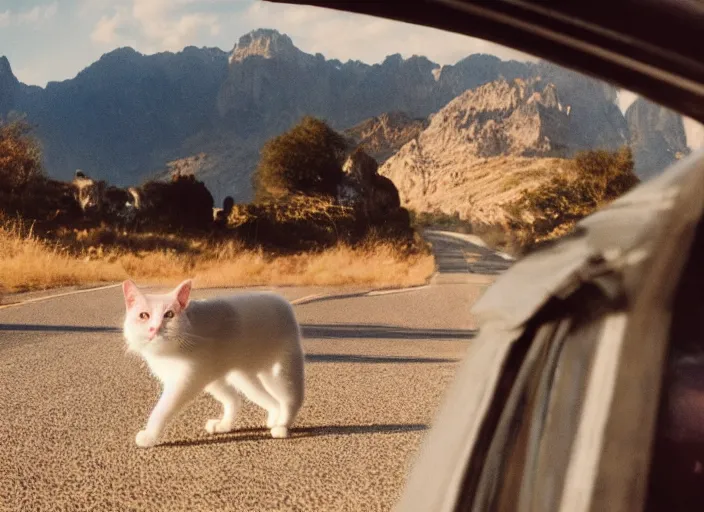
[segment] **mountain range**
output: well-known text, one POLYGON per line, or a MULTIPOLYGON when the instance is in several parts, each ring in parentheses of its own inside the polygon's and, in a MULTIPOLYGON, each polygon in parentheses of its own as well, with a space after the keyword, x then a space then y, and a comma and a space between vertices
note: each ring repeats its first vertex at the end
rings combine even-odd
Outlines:
POLYGON ((476 104, 453 122, 464 138, 471 134, 476 151, 531 158, 530 150, 537 143, 541 156, 569 156, 580 149, 601 148, 614 149, 626 143, 635 144, 637 172, 647 177, 688 150, 680 116, 639 99, 624 115, 617 105, 618 88, 544 62, 503 61, 491 55, 473 54, 453 65, 441 66, 422 56, 391 55, 379 64, 370 65, 357 61, 344 62, 302 52, 285 33, 260 28, 241 37, 230 53, 216 48, 187 47, 181 52, 144 55, 130 48, 120 48, 104 55, 72 79, 50 83, 44 88, 22 84, 14 75, 7 59, 0 56, 0 118, 24 115, 35 127, 44 151, 45 167, 50 175, 67 180, 77 169, 119 185, 132 185, 164 172, 170 162, 198 155, 196 170, 219 202, 227 194, 241 202, 252 199, 251 176, 263 142, 293 126, 304 114, 319 117, 367 148, 381 164, 413 139, 427 137, 442 108, 471 91, 476 104), (508 96, 490 102, 476 91, 478 87, 495 82, 508 96), (521 125, 521 119, 540 120, 539 126, 521 125), (524 138, 534 137, 522 152, 517 150, 524 138), (493 124, 481 120, 501 120, 493 124), (536 93, 540 98, 528 101, 536 93))

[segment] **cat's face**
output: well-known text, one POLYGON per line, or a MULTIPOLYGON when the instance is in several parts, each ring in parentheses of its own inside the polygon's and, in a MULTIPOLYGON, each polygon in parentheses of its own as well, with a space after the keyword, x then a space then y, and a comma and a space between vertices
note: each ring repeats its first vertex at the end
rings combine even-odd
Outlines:
POLYGON ((140 352, 146 350, 160 352, 168 348, 168 331, 176 328, 186 320, 185 315, 182 314, 188 303, 191 287, 191 280, 186 280, 169 293, 148 295, 142 293, 132 281, 126 280, 122 286, 126 309, 124 328, 124 333, 130 349, 140 352))

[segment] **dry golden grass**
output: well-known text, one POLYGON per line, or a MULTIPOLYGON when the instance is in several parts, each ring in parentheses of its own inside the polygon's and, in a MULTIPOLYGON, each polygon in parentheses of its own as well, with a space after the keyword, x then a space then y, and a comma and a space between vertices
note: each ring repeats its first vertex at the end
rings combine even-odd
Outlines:
POLYGON ((0 286, 11 292, 46 289, 54 287, 119 281, 129 277, 141 283, 172 285, 186 278, 194 278, 196 286, 203 287, 266 285, 360 285, 379 287, 410 286, 425 283, 434 270, 434 260, 429 252, 406 254, 390 244, 369 242, 359 247, 339 246, 319 252, 279 256, 268 255, 261 251, 247 250, 234 241, 214 242, 199 240, 177 244, 175 239, 150 235, 127 235, 74 232, 72 244, 50 245, 17 221, 0 222, 0 286), (85 245, 77 251, 75 243, 90 242, 108 237, 113 244, 106 246, 85 245))
POLYGON ((318 253, 306 254, 307 253, 269 258, 260 253, 249 251, 231 259, 221 259, 201 265, 196 272, 197 283, 202 286, 241 285, 330 285, 334 286, 351 285, 364 285, 378 287, 411 286, 425 283, 434 270, 434 260, 430 254, 403 255, 391 245, 379 243, 357 248, 341 245, 318 253))
POLYGON ((68 254, 66 250, 57 246, 50 246, 43 242, 30 231, 25 231, 19 222, 5 222, 0 225, 0 286, 9 292, 52 288, 53 287, 120 280, 126 275, 118 262, 96 261, 84 261, 68 254))

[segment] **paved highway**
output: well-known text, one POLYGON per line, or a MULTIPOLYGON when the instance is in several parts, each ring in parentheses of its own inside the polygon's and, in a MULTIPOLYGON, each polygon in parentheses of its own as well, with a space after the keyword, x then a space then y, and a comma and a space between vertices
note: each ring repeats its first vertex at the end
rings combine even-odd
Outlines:
MULTIPOLYGON (((198 398, 168 427, 161 445, 151 449, 138 449, 134 442, 158 396, 159 386, 136 357, 126 355, 120 329, 124 309, 120 286, 58 296, 0 308, 0 511, 100 510, 131 511, 363 511, 390 510, 401 491, 408 468, 459 361, 471 342, 476 330, 468 309, 496 275, 511 263, 469 240, 431 231, 426 236, 434 244, 439 271, 428 286, 392 293, 366 289, 316 288, 274 288, 293 302, 304 329, 307 356, 306 399, 289 439, 271 439, 264 427, 264 412, 246 402, 238 418, 238 431, 210 436, 204 430, 206 419, 220 415, 219 405, 206 394, 198 398)), ((194 297, 207 297, 233 290, 195 290, 194 297)))

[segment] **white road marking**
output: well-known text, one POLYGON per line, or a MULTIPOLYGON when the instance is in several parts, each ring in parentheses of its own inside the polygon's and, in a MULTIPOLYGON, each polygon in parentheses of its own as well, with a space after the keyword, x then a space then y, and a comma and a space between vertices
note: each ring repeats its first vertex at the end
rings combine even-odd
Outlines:
MULTIPOLYGON (((329 295, 323 294, 319 294, 315 294, 309 295, 290 301, 291 305, 299 305, 320 298, 325 297, 329 295)), ((334 295, 330 295, 329 296, 333 296, 334 295)))
POLYGON ((368 292, 361 292, 357 294, 352 294, 348 295, 344 294, 325 294, 325 293, 309 295, 290 301, 292 305, 301 305, 321 299, 340 297, 345 298, 357 298, 369 296, 375 296, 386 295, 409 292, 424 289, 430 287, 430 284, 420 285, 420 286, 396 289, 386 289, 372 290, 368 292))
POLYGON ((420 290, 431 287, 429 283, 425 285, 423 285, 412 287, 397 289, 375 290, 369 292, 365 295, 370 296, 387 295, 391 294, 402 293, 420 290))
POLYGON ((114 284, 100 287, 77 290, 46 296, 29 299, 19 302, 2 305, 0 305, 0 310, 7 308, 22 306, 30 303, 39 302, 56 298, 78 294, 91 292, 103 290, 113 288, 120 287, 122 283, 117 283, 119 284, 114 284))

